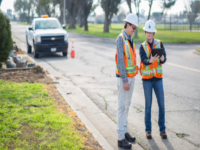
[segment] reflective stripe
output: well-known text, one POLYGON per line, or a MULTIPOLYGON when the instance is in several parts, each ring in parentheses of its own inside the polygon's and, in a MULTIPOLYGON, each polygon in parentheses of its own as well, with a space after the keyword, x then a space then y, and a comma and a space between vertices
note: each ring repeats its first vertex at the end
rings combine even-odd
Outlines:
POLYGON ((132 60, 130 50, 130 48, 128 44, 128 41, 124 40, 125 48, 127 56, 128 64, 129 67, 132 66, 132 60))
POLYGON ((141 70, 141 73, 144 75, 152 75, 156 74, 156 70, 154 69, 150 70, 141 70))
MULTIPOLYGON (((149 53, 147 45, 148 44, 144 42, 143 44, 144 48, 145 53, 146 51, 147 58, 149 58, 149 53)), ((145 70, 149 70, 149 65, 146 65, 145 68, 145 70)))
POLYGON ((126 72, 129 73, 133 73, 137 71, 136 69, 136 65, 135 67, 127 68, 126 67, 126 72))
POLYGON ((157 73, 162 73, 162 67, 161 69, 157 69, 157 73))

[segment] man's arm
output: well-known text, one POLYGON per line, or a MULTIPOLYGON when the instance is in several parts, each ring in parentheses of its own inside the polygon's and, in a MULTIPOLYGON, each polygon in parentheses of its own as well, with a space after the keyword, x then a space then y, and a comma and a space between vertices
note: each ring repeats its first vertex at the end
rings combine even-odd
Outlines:
POLYGON ((117 49, 117 61, 118 67, 121 77, 123 81, 123 83, 129 82, 128 81, 125 67, 124 58, 124 53, 123 38, 120 36, 119 36, 116 43, 117 49))

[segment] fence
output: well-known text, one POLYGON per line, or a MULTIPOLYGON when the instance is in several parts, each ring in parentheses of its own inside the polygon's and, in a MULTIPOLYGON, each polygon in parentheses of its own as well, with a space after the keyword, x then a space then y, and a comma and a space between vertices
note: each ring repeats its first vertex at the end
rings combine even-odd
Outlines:
POLYGON ((156 23, 156 27, 157 27, 162 30, 182 30, 187 31, 200 32, 200 16, 197 15, 197 16, 192 25, 191 27, 189 20, 187 16, 165 16, 161 18, 157 18, 155 19, 154 17, 154 19, 156 23))

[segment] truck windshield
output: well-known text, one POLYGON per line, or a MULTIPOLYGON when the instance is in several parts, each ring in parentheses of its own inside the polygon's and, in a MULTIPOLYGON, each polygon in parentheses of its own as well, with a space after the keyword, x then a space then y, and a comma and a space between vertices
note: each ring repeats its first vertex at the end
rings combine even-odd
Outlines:
POLYGON ((35 24, 35 30, 40 29, 61 29, 62 28, 60 24, 57 20, 38 20, 40 21, 36 21, 35 24))

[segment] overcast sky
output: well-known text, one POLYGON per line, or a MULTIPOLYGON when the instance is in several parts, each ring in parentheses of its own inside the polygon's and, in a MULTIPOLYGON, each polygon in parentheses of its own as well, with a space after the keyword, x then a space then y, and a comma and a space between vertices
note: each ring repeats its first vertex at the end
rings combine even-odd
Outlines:
MULTIPOLYGON (((179 12, 184 10, 185 8, 184 4, 184 0, 177 0, 176 4, 169 10, 168 9, 167 13, 172 14, 178 14, 179 12)), ((13 5, 15 0, 3 0, 0 8, 4 13, 5 11, 6 13, 7 9, 12 9, 14 13, 14 10, 13 5)), ((160 3, 159 1, 161 0, 154 0, 154 2, 152 6, 152 11, 150 12, 160 12, 162 11, 159 4, 160 3)), ((148 13, 149 8, 148 6, 148 2, 143 0, 142 1, 140 4, 140 10, 144 9, 145 11, 145 15, 149 14, 148 13)), ((103 12, 102 8, 100 6, 94 11, 98 14, 102 14, 103 12)), ((121 5, 124 9, 124 10, 128 11, 129 10, 127 5, 126 2, 122 3, 121 5)), ((134 5, 131 7, 133 8, 133 12, 135 12, 134 5)), ((95 0, 96 3, 99 0, 95 0)))

